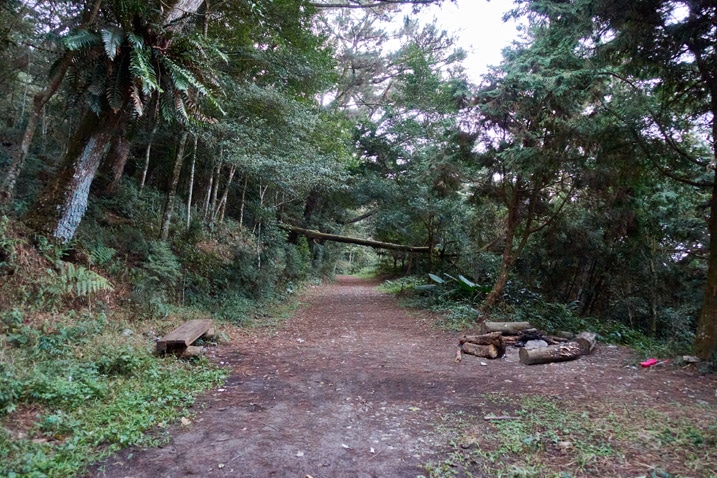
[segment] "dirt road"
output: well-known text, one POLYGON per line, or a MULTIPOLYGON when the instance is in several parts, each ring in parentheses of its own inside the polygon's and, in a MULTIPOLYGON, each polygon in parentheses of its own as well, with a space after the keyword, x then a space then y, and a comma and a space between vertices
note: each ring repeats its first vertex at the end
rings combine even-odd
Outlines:
POLYGON ((400 308, 393 297, 378 292, 372 282, 342 276, 335 284, 319 286, 308 293, 295 316, 276 330, 244 336, 215 350, 210 358, 233 368, 232 375, 224 386, 199 401, 204 408, 187 427, 176 426, 171 443, 160 449, 128 450, 113 457, 94 472, 94 476, 123 477, 231 476, 236 477, 420 477, 423 464, 444 445, 435 425, 440 414, 458 411, 483 415, 493 411, 479 398, 488 391, 515 394, 538 393, 558 398, 562 395, 588 400, 624 396, 628 391, 632 400, 659 401, 666 392, 672 402, 697 399, 715 402, 713 385, 695 386, 695 379, 681 374, 670 375, 668 388, 664 376, 624 367, 632 358, 626 349, 602 346, 591 356, 567 363, 525 367, 512 358, 490 361, 468 356, 459 365, 453 362, 458 335, 433 329, 430 318, 400 308))

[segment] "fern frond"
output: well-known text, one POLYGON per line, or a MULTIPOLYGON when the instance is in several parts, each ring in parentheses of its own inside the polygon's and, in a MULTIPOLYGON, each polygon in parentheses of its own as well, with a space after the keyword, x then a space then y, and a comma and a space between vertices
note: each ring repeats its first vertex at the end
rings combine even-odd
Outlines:
POLYGON ((156 72, 151 62, 151 49, 144 46, 143 40, 135 35, 129 35, 134 39, 130 42, 133 47, 130 53, 130 71, 133 76, 141 82, 143 95, 149 95, 155 91, 161 91, 157 78, 156 72))
POLYGON ((63 296, 68 295, 78 297, 84 297, 102 291, 111 291, 115 289, 110 282, 104 277, 84 267, 70 263, 59 261, 56 265, 58 272, 52 270, 48 270, 49 282, 46 287, 46 290, 54 295, 63 296))
POLYGON ((125 38, 125 33, 121 28, 114 26, 107 29, 102 29, 100 33, 104 47, 105 52, 111 61, 115 59, 125 38))
POLYGON ((141 97, 138 89, 136 85, 132 85, 131 90, 130 97, 132 102, 134 114, 138 117, 142 117, 144 110, 144 103, 141 97))
POLYGON ((167 87, 167 93, 160 96, 160 110, 163 120, 168 123, 171 123, 175 121, 181 122, 173 103, 175 92, 171 87, 167 87))
POLYGON ((101 44, 101 40, 100 36, 93 32, 84 29, 82 30, 78 30, 69 34, 62 39, 62 41, 66 48, 71 51, 76 51, 100 45, 101 44))
POLYGON ((114 70, 110 79, 110 82, 106 90, 106 98, 111 109, 115 112, 119 111, 122 107, 124 103, 124 96, 122 93, 122 68, 118 65, 114 70))
POLYGON ((90 255, 92 262, 96 264, 101 265, 108 263, 113 258, 116 253, 116 249, 102 245, 98 245, 90 251, 90 255))
POLYGON ((174 102, 175 111, 182 117, 182 121, 186 121, 189 116, 187 112, 183 98, 179 92, 175 92, 173 100, 174 102))
POLYGON ((209 95, 205 85, 197 79, 195 75, 189 70, 178 65, 168 58, 163 56, 162 60, 166 67, 175 85, 175 88, 182 91, 187 91, 191 87, 193 88, 202 95, 209 95))

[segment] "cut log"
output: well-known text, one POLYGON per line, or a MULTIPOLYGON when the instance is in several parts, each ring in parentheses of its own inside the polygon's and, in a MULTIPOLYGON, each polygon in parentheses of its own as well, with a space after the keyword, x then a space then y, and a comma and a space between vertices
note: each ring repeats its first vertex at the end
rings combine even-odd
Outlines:
POLYGON ((487 334, 479 335, 465 335, 461 338, 460 343, 461 344, 468 342, 480 345, 495 345, 501 342, 502 338, 502 332, 492 332, 487 334))
POLYGON ((503 338, 502 336, 502 341, 505 346, 512 346, 516 344, 519 340, 519 336, 504 336, 503 338))
POLYGON ((568 342, 570 340, 569 339, 556 335, 552 336, 545 336, 542 338, 551 345, 568 342))
POLYGON ((500 357, 500 352, 499 348, 495 345, 480 345, 469 342, 467 342, 461 345, 463 352, 472 355, 485 358, 494 359, 500 357))
POLYGON ((568 340, 572 340, 575 338, 575 334, 571 332, 567 331, 559 331, 555 333, 555 336, 563 338, 568 340))
POLYGON ((499 322, 485 321, 482 326, 482 333, 499 332, 505 335, 518 335, 522 331, 533 328, 528 322, 499 322))
POLYGON ((595 347, 597 342, 596 341, 597 334, 592 332, 585 331, 581 333, 576 336, 575 340, 580 346, 583 355, 587 355, 591 353, 595 347))
POLYGON ((184 349, 196 341, 200 337, 206 333, 212 326, 213 321, 209 318, 204 320, 191 320, 186 322, 182 325, 163 337, 157 341, 156 346, 157 352, 165 352, 174 349, 184 349))
POLYGON ((564 344, 532 349, 521 348, 519 352, 520 362, 526 365, 541 364, 555 362, 567 361, 575 359, 582 355, 581 346, 576 342, 569 342, 564 344))

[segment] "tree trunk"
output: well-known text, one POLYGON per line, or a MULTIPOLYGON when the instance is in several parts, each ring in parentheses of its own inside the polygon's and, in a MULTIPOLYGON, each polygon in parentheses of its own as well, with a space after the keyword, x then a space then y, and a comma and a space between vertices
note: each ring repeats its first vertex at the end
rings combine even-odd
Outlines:
MULTIPOLYGON (((702 307, 695 337, 694 348, 694 354, 705 361, 710 360, 717 355, 717 178, 715 178, 712 191, 709 226, 710 240, 707 279, 704 291, 702 307)), ((717 139, 717 121, 713 120, 713 137, 717 139)), ((715 142, 715 159, 717 162, 717 142, 715 142)))
POLYGON ((214 211, 213 218, 213 222, 222 223, 224 218, 224 213, 227 201, 230 188, 236 169, 236 168, 233 164, 230 168, 228 179, 223 193, 218 205, 217 210, 214 211))
POLYGON ((141 193, 145 186, 149 165, 150 160, 150 156, 153 143, 158 127, 159 121, 158 117, 155 121, 153 128, 150 134, 149 142, 146 149, 145 154, 145 160, 139 189, 141 193))
MULTIPOLYGON (((45 106, 54 95, 61 84, 74 58, 73 52, 67 51, 59 62, 55 65, 48 85, 33 97, 33 109, 31 113, 22 138, 20 147, 8 168, 3 179, 0 183, 0 205, 9 204, 12 200, 14 193, 15 185, 26 160, 37 126, 38 120, 42 114, 45 106)), ((80 25, 82 27, 94 22, 99 10, 102 0, 95 0, 89 12, 87 12, 80 25)))
POLYGON ((176 157, 166 202, 160 230, 160 239, 165 242, 168 238, 174 200, 175 198, 185 150, 187 139, 189 133, 186 131, 182 133, 176 157))
POLYGON ((240 231, 243 230, 245 203, 246 194, 248 179, 248 174, 245 173, 244 178, 241 200, 240 215, 239 221, 240 231))
POLYGON ((103 190, 107 193, 111 193, 115 191, 120 181, 129 156, 131 145, 131 141, 123 135, 119 135, 113 139, 106 159, 103 164, 103 174, 107 183, 103 190))
POLYGON ((511 199, 508 208, 508 212, 505 242, 499 274, 490 292, 486 298, 482 306, 483 309, 488 309, 496 304, 500 299, 504 293, 507 284, 509 272, 514 260, 513 248, 518 219, 518 212, 521 180, 518 178, 515 183, 511 199))
POLYGON ((113 136, 117 134, 117 126, 123 122, 120 116, 124 114, 105 113, 99 119, 93 112, 87 112, 84 117, 77 131, 71 140, 63 163, 52 181, 44 188, 27 217, 27 222, 37 230, 46 232, 62 242, 67 242, 72 239, 86 209, 91 184, 113 136))
POLYGON ((220 152, 220 159, 217 163, 216 168, 214 172, 214 183, 213 187, 211 191, 211 201, 209 206, 207 219, 208 218, 213 224, 214 220, 214 212, 216 209, 218 197, 218 192, 220 181, 220 176, 221 170, 223 163, 222 159, 223 153, 220 152))
POLYGON ((202 218, 204 222, 207 222, 209 215, 209 209, 210 205, 211 193, 213 189, 214 179, 214 167, 210 171, 209 181, 207 186, 205 198, 203 208, 202 218))
POLYGON ((196 160, 198 143, 198 137, 194 134, 194 146, 190 170, 190 175, 188 187, 187 209, 186 216, 186 220, 187 230, 189 230, 191 223, 191 212, 194 180, 196 160))
POLYGON ((289 231, 295 232, 309 238, 345 243, 361 245, 379 249, 395 250, 408 252, 421 253, 430 253, 431 249, 426 246, 414 246, 388 243, 367 239, 363 239, 344 236, 334 234, 324 233, 314 230, 306 229, 284 224, 280 224, 281 227, 289 231))

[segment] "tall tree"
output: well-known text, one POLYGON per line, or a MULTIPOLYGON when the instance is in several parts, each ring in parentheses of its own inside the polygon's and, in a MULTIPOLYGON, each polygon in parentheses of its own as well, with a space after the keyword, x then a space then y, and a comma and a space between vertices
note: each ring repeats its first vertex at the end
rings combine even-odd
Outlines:
POLYGON ((583 54, 609 75, 626 83, 633 89, 635 98, 650 108, 646 109, 640 121, 633 121, 635 137, 646 145, 661 141, 667 154, 652 157, 653 165, 672 178, 711 190, 711 207, 709 223, 710 243, 708 270, 702 308, 695 338, 695 353, 706 360, 717 353, 717 232, 717 182, 714 175, 717 158, 717 59, 714 3, 710 1, 679 2, 664 0, 580 0, 569 2, 539 0, 521 2, 529 14, 547 21, 557 33, 579 30, 583 36, 583 54), (701 138, 709 145, 710 154, 706 157, 696 140, 701 138), (569 27, 560 21, 567 15, 576 21, 569 27))

